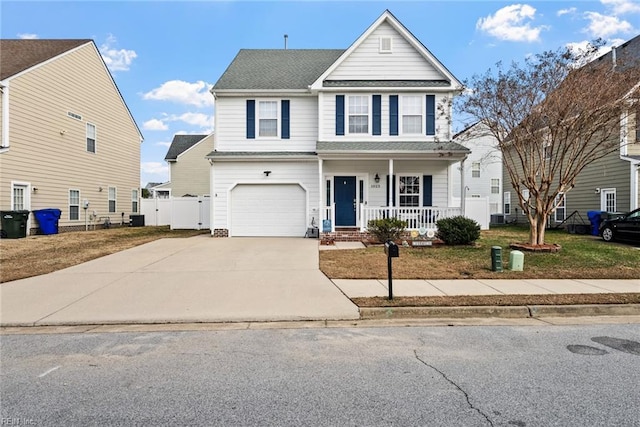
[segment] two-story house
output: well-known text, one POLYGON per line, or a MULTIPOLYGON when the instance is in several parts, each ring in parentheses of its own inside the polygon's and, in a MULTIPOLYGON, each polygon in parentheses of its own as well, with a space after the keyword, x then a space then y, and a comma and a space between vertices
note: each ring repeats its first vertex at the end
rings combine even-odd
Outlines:
MULTIPOLYGON (((59 220, 60 231, 86 228, 86 224, 104 223, 108 217, 112 224, 128 223, 129 215, 139 213, 140 183, 140 146, 142 136, 93 40, 41 40, 0 40, 0 88, 1 92, 0 155, 0 206, 2 210, 34 210, 46 208, 58 208, 63 212, 59 220)), ((27 230, 33 232, 37 229, 38 223, 30 215, 27 230)))
MULTIPOLYGON (((482 122, 476 122, 454 135, 453 140, 471 150, 466 162, 465 175, 464 179, 466 184, 464 188, 460 187, 462 177, 458 173, 453 174, 453 186, 454 196, 457 200, 463 196, 467 198, 482 198, 488 200, 491 215, 502 213, 502 154, 498 146, 497 140, 489 133, 486 125, 482 122)), ((502 222, 502 216, 498 215, 491 218, 498 218, 497 222, 502 222)), ((459 164, 455 166, 460 168, 459 164)))
POLYGON ((170 187, 173 197, 195 196, 208 196, 210 191, 210 164, 205 157, 214 149, 214 133, 209 135, 185 134, 175 134, 165 157, 165 161, 169 164, 170 187))
MULTIPOLYGON (((585 222, 588 222, 588 211, 627 212, 640 207, 640 111, 636 110, 623 114, 619 129, 616 134, 620 142, 620 149, 590 164, 579 174, 574 187, 567 194, 561 195, 557 198, 558 205, 549 221, 549 226, 560 225, 569 215, 577 211, 585 222)), ((613 68, 619 64, 640 64, 640 35, 594 60, 610 63, 613 68)), ((517 195, 505 170, 503 178, 504 182, 503 205, 506 221, 526 222, 526 218, 519 212, 517 195)), ((632 96, 634 88, 629 86, 622 91, 632 96)))
POLYGON ((308 228, 318 226, 321 232, 339 239, 359 239, 366 231, 368 220, 390 216, 406 219, 410 229, 423 232, 434 228, 436 219, 461 213, 461 207, 452 207, 451 175, 455 172, 452 165, 466 158, 470 150, 452 141, 451 99, 462 90, 462 85, 444 65, 389 12, 385 11, 348 49, 278 50, 241 50, 211 90, 216 100, 216 148, 207 156, 211 162, 211 228, 213 236, 304 236, 308 228))

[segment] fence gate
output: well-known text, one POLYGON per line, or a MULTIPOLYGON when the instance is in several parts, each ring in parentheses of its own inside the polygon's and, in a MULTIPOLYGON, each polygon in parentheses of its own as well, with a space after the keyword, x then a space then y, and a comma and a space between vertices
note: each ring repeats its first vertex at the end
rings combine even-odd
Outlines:
POLYGON ((171 229, 208 229, 210 226, 210 201, 209 197, 175 197, 171 199, 171 229))

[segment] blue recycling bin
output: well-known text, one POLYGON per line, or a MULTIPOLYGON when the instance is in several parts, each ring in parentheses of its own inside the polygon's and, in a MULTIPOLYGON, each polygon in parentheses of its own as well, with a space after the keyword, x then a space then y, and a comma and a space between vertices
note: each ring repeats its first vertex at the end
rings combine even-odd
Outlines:
POLYGON ((589 220, 591 224, 591 234, 595 236, 599 236, 599 229, 602 219, 601 220, 601 215, 602 211, 587 211, 587 215, 589 220))
POLYGON ((37 221, 38 221, 41 232, 46 235, 54 234, 58 234, 58 222, 61 215, 61 210, 54 208, 50 208, 48 209, 34 210, 33 212, 37 221))

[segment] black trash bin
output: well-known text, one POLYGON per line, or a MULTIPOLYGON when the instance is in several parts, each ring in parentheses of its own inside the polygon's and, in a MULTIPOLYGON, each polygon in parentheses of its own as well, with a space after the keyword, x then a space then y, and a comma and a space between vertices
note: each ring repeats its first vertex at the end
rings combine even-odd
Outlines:
POLYGON ((61 210, 56 208, 47 208, 49 209, 34 210, 33 212, 39 224, 40 229, 43 234, 47 235, 54 234, 58 234, 58 222, 61 215, 61 210))
POLYGON ((27 223, 29 215, 29 210, 17 210, 15 211, 0 211, 1 227, 0 236, 3 238, 22 238, 26 237, 27 227, 27 223))

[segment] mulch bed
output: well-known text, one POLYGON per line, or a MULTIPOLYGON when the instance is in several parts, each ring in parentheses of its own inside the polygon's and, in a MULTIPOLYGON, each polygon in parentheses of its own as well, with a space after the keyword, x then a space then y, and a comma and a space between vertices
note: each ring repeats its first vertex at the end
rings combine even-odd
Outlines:
POLYGON ((564 294, 542 295, 493 295, 471 296, 394 297, 393 301, 385 297, 351 298, 358 307, 415 307, 452 306, 511 306, 534 305, 571 305, 594 304, 640 304, 640 293, 612 293, 610 294, 564 294))

